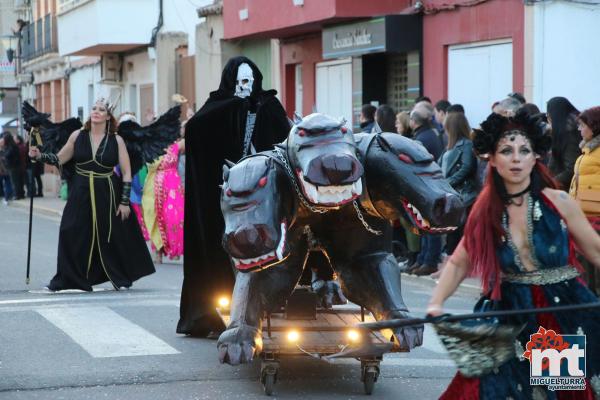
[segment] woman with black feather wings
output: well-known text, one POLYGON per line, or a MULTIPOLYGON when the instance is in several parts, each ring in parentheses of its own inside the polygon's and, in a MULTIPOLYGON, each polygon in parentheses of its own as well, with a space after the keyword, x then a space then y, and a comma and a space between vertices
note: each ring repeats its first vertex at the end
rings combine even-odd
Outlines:
POLYGON ((184 243, 184 276, 177 332, 194 336, 215 338, 225 328, 215 309, 216 296, 230 295, 233 289, 234 277, 230 261, 221 244, 224 224, 220 208, 220 198, 222 178, 222 168, 226 159, 236 162, 243 156, 253 152, 272 149, 274 144, 282 141, 287 137, 290 127, 284 108, 275 96, 276 90, 262 90, 262 74, 254 63, 246 57, 236 57, 229 60, 223 71, 219 89, 211 93, 203 107, 187 122, 185 131, 186 145, 184 243))
POLYGON ((91 116, 82 128, 70 133, 47 120, 48 115, 39 114, 30 105, 25 115, 30 125, 39 127, 44 144, 41 149, 34 147, 30 149, 30 157, 58 167, 69 166, 73 172, 69 197, 61 219, 56 274, 47 287, 51 291, 70 289, 91 291, 94 285, 109 281, 116 290, 129 288, 135 280, 156 272, 136 218, 131 218, 129 201, 132 177, 145 162, 150 162, 161 155, 164 148, 175 140, 179 131, 179 107, 172 109, 150 126, 143 128, 138 125, 121 125, 117 135, 115 121, 107 100, 98 99, 91 110, 91 116), (114 168, 119 165, 122 173, 120 180, 114 172, 114 168))

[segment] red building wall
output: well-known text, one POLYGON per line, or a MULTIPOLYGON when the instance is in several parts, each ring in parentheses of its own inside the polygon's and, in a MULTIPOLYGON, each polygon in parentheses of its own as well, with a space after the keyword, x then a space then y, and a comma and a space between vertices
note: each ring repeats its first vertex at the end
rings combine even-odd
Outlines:
POLYGON ((282 89, 282 98, 284 106, 291 117, 296 108, 294 104, 295 100, 294 64, 302 64, 303 102, 303 114, 307 115, 312 112, 313 107, 316 103, 316 86, 315 67, 317 63, 323 61, 322 56, 322 47, 321 34, 319 33, 304 37, 296 40, 282 41, 280 46, 281 58, 281 82, 283 82, 282 89))
POLYGON ((373 0, 369 1, 357 0, 304 0, 304 6, 294 6, 292 0, 223 0, 224 38, 231 39, 252 36, 279 37, 286 37, 320 30, 323 22, 330 22, 363 17, 384 15, 398 13, 410 5, 411 0, 373 0), (238 14, 240 9, 248 9, 248 19, 241 21, 238 14))
POLYGON ((423 22, 423 93, 431 98, 434 102, 448 96, 448 46, 458 44, 508 38, 512 39, 513 49, 513 91, 524 92, 524 6, 522 0, 491 0, 472 6, 463 6, 448 10, 448 6, 474 2, 462 0, 424 0, 425 6, 428 11, 434 11, 437 7, 440 12, 425 15, 423 22))

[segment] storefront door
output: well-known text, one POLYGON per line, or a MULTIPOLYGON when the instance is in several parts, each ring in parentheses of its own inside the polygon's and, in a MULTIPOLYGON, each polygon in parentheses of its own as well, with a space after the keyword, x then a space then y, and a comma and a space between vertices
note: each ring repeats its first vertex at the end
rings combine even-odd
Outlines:
POLYGON ((505 98, 513 89, 513 79, 512 42, 482 42, 465 45, 450 46, 448 50, 448 100, 452 103, 459 103, 463 105, 470 124, 475 128, 490 114, 492 104, 505 98))
POLYGON ((352 62, 350 57, 346 59, 320 63, 316 64, 316 111, 327 114, 335 118, 342 117, 346 119, 348 127, 352 127, 352 62))

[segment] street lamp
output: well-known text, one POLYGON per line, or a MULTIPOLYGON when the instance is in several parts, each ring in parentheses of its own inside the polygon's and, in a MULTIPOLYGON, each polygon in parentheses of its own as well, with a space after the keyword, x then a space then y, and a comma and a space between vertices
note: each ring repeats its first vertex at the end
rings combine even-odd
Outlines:
POLYGON ((19 32, 13 35, 4 35, 0 36, 0 40, 4 49, 6 49, 6 56, 10 64, 15 60, 15 81, 17 86, 18 94, 17 92, 18 98, 17 110, 18 116, 18 134, 23 138, 23 125, 22 112, 21 108, 22 106, 21 83, 19 77, 21 64, 20 61, 21 57, 20 50, 21 33, 19 32), (16 46, 13 46, 13 40, 16 41, 16 46))
POLYGON ((18 36, 14 35, 2 35, 1 37, 0 35, 0 40, 4 49, 6 49, 6 55, 9 62, 10 63, 12 63, 15 57, 15 53, 16 53, 13 47, 12 41, 14 40, 18 40, 18 36))

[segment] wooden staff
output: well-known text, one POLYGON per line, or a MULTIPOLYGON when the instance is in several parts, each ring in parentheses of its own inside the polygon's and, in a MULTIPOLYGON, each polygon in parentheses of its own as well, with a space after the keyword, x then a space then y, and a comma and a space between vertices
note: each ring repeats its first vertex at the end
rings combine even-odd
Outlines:
MULTIPOLYGON (((26 284, 28 285, 30 282, 30 262, 31 250, 32 228, 33 205, 34 195, 33 187, 34 175, 33 166, 32 166, 30 179, 29 184, 30 205, 29 210, 29 216, 28 239, 27 259, 26 272, 26 284)), ((29 145, 30 149, 37 146, 42 144, 39 128, 34 127, 30 130, 29 137, 29 145)), ((31 159, 31 163, 35 164, 37 160, 31 159)))

